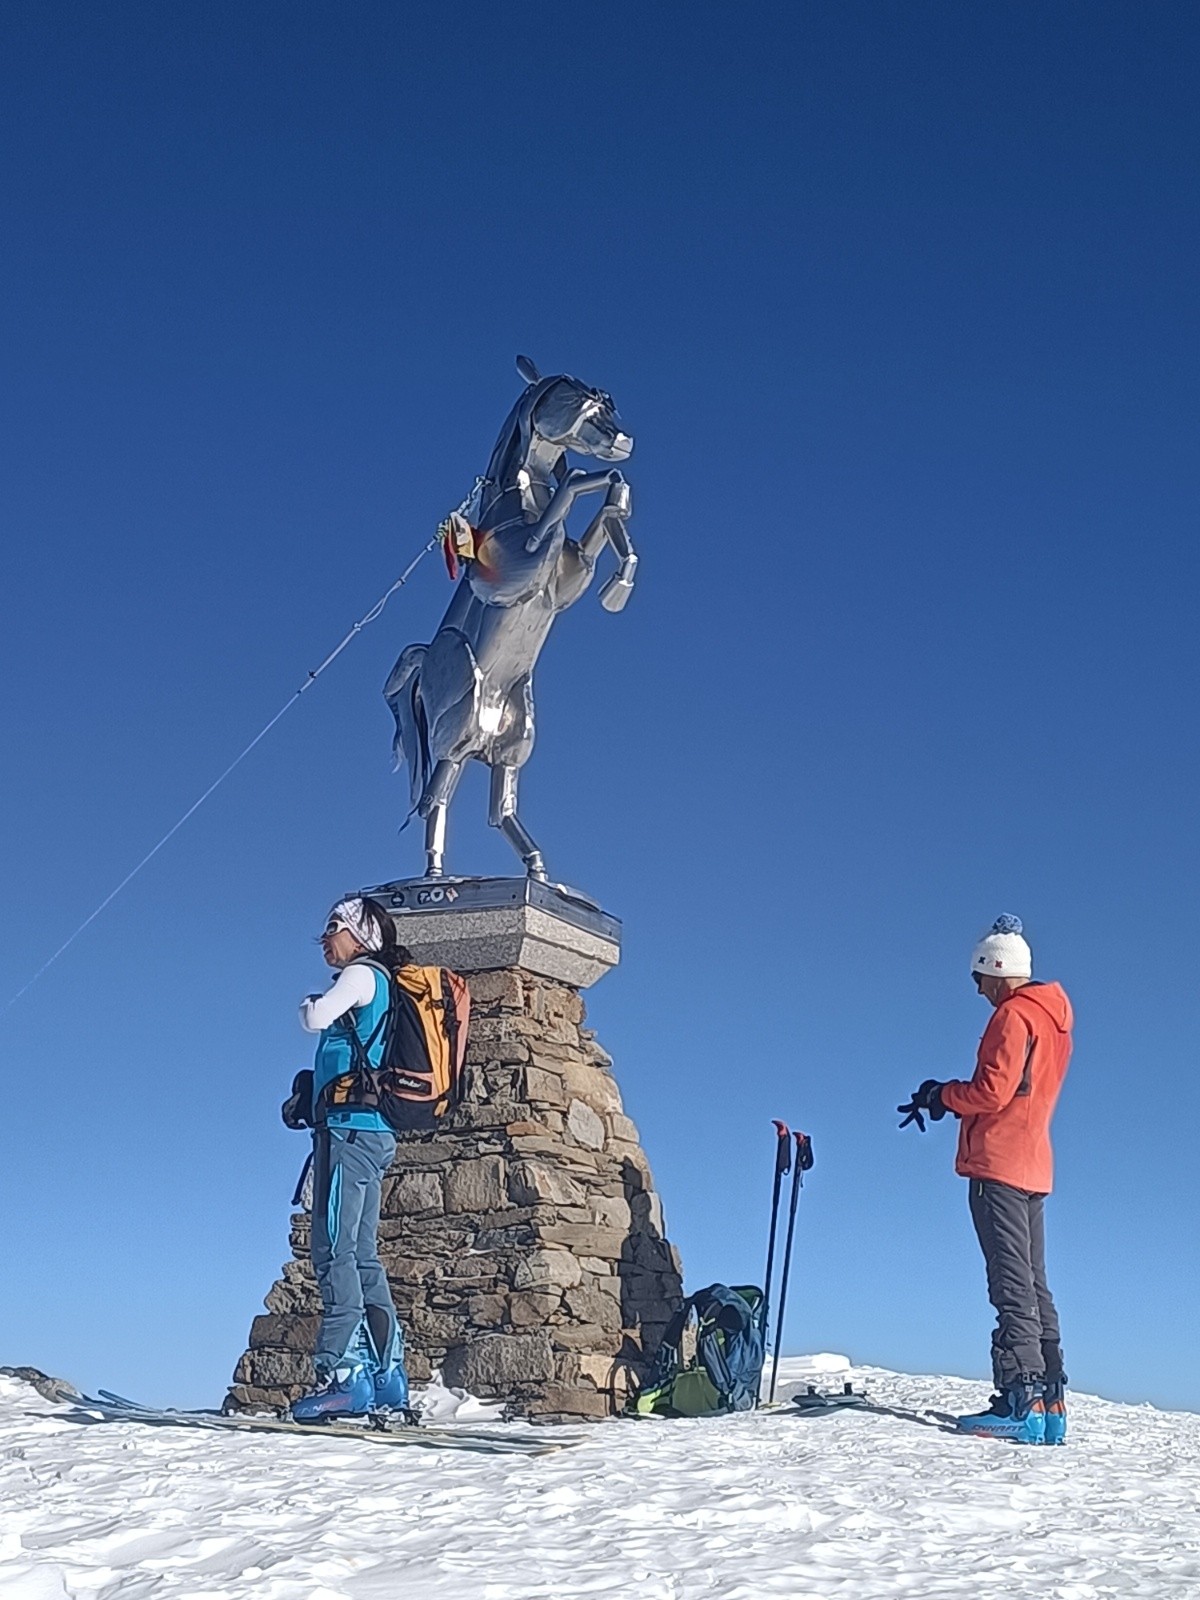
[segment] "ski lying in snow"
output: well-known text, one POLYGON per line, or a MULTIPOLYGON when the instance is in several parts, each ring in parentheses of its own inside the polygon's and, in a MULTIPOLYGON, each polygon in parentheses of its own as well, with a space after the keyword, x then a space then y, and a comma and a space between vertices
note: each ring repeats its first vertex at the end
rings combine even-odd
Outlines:
POLYGON ((792 1396, 788 1404, 771 1408, 776 1411, 789 1411, 793 1414, 812 1416, 828 1415, 848 1409, 920 1424, 944 1432, 954 1433, 961 1437, 966 1437, 956 1426, 956 1418, 946 1413, 925 1408, 910 1409, 877 1401, 862 1391, 844 1390, 825 1393, 819 1391, 792 1396))
MULTIPOLYGON (((509 1424, 498 1421, 496 1426, 500 1431, 455 1423, 450 1426, 420 1423, 418 1413, 381 1411, 361 1416, 310 1423, 296 1423, 292 1419, 243 1413, 232 1413, 233 1419, 282 1422, 301 1431, 317 1431, 331 1423, 353 1432, 365 1431, 398 1433, 402 1431, 412 1432, 419 1428, 428 1436, 445 1436, 485 1443, 521 1443, 541 1449, 546 1446, 557 1448, 568 1443, 579 1442, 579 1435, 567 1434, 562 1441, 541 1437, 528 1430, 519 1432, 509 1424)), ((98 1398, 106 1405, 128 1411, 158 1414, 167 1408, 152 1407, 101 1388, 98 1398)), ((227 1416, 227 1414, 202 1411, 178 1413, 172 1409, 165 1412, 169 1417, 179 1414, 198 1417, 227 1416)))
POLYGON ((76 1410, 104 1421, 140 1422, 147 1425, 193 1427, 202 1429, 281 1433, 293 1436, 347 1438, 379 1443, 488 1453, 536 1456, 552 1453, 583 1441, 578 1436, 540 1439, 529 1433, 511 1434, 468 1428, 389 1423, 384 1416, 306 1424, 273 1417, 147 1407, 103 1391, 99 1397, 79 1394, 69 1397, 76 1410))
POLYGON ((81 1394, 73 1403, 78 1411, 104 1421, 139 1423, 154 1426, 177 1426, 203 1429, 277 1433, 308 1437, 348 1438, 378 1443, 501 1454, 540 1455, 553 1453, 580 1441, 572 1439, 536 1439, 528 1435, 508 1436, 467 1429, 390 1423, 382 1417, 305 1424, 275 1417, 198 1411, 194 1412, 140 1406, 81 1394))

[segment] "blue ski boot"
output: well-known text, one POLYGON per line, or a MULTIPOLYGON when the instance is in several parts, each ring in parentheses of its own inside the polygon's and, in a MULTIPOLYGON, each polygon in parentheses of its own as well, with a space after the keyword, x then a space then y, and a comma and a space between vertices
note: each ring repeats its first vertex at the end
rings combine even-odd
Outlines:
POLYGON ((371 1405, 373 1411, 408 1411, 408 1374, 405 1370, 405 1334, 395 1317, 384 1318, 373 1305, 366 1314, 366 1325, 360 1334, 366 1365, 370 1366, 374 1395, 371 1405))
POLYGON ((1045 1427, 1044 1442, 1048 1445, 1065 1445, 1067 1435, 1067 1413, 1065 1401, 1066 1376, 1047 1378, 1043 1388, 1043 1396, 1045 1411, 1045 1427))
POLYGON ((311 1392, 293 1403, 291 1410, 292 1420, 300 1423, 316 1422, 366 1414, 374 1403, 374 1385, 366 1368, 360 1364, 345 1364, 324 1375, 318 1374, 317 1384, 311 1392))
POLYGON ((407 1411, 409 1404, 409 1383, 403 1361, 398 1361, 384 1368, 377 1369, 373 1375, 373 1410, 384 1410, 407 1411))
POLYGON ((1042 1385, 1037 1381, 1020 1378, 1010 1383, 1003 1393, 993 1395, 988 1409, 982 1413, 962 1416, 957 1419, 957 1429, 969 1434, 1006 1440, 1023 1444, 1042 1444, 1046 1435, 1046 1413, 1041 1391, 1042 1385))

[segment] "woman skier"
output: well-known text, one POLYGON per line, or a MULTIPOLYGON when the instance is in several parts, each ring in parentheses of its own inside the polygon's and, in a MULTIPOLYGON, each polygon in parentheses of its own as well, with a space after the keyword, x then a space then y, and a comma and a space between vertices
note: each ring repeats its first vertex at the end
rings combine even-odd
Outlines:
POLYGON ((292 1417, 299 1422, 408 1406, 402 1334, 377 1246, 382 1184, 396 1152, 396 1137, 378 1110, 329 1104, 328 1086, 354 1069, 353 1030, 374 1067, 382 1060, 393 972, 412 958, 396 941, 395 923, 375 901, 355 897, 334 905, 320 940, 326 963, 339 974, 324 996, 310 995, 300 1006, 301 1026, 319 1035, 313 1075, 313 1184, 311 1257, 324 1308, 314 1354, 315 1388, 292 1405, 292 1417))

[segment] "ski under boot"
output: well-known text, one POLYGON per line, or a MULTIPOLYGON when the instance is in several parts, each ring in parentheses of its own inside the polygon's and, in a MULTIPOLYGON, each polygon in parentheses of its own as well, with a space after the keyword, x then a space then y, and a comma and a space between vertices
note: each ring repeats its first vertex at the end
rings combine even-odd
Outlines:
POLYGON ((981 1413, 961 1416, 957 1419, 957 1427, 961 1432, 984 1437, 992 1437, 1022 1444, 1040 1444, 1046 1441, 1046 1412, 1039 1382, 1018 1378, 1001 1393, 993 1395, 987 1410, 981 1413))
POLYGON ((361 1365, 339 1367, 319 1381, 313 1390, 293 1403, 290 1416, 294 1422, 320 1422, 324 1420, 367 1414, 375 1405, 375 1386, 367 1369, 361 1365))
POLYGON ((1045 1411, 1045 1425, 1044 1442, 1048 1445, 1062 1445, 1066 1444, 1067 1428, 1067 1414, 1065 1400, 1066 1379, 1062 1377, 1046 1380, 1043 1386, 1043 1400, 1045 1411))

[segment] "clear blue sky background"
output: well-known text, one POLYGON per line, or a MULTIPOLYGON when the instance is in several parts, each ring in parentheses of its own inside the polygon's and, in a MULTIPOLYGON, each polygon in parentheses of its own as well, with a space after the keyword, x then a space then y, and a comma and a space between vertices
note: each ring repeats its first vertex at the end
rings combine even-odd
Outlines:
MULTIPOLYGON (((1064 980, 1079 1010, 1075 1064, 1060 1111, 1049 1245, 1073 1380, 1105 1394, 1197 1407, 1196 964, 1197 73, 1200 18, 1188 3, 899 3, 557 6, 14 2, 0 53, 3 392, 3 969, 15 991, 294 689, 469 488, 516 393, 515 353, 611 389, 632 431, 639 592, 620 618, 588 599, 560 621, 539 669, 540 745, 525 778, 526 815, 553 868, 625 919, 625 962, 588 1000, 647 1146, 692 1286, 761 1274, 775 1115, 811 1130, 818 1162, 804 1196, 786 1344, 917 1370, 986 1374, 989 1312, 949 1130, 898 1133, 892 1108, 922 1077, 967 1074, 987 1012, 966 975, 970 944, 1001 909, 1025 917, 1042 974, 1064 980)), ((276 1109, 309 1048, 293 1009, 324 973, 312 936, 340 890, 419 869, 379 687, 400 647, 434 628, 450 590, 434 560, 149 868, 0 1023, 6 1085, 0 1160, 5 1249, 0 1358, 174 1402, 216 1402, 286 1249, 288 1199, 304 1150, 276 1109)), ((475 772, 452 818, 454 866, 507 873, 513 857, 484 826, 484 773, 475 772)))

